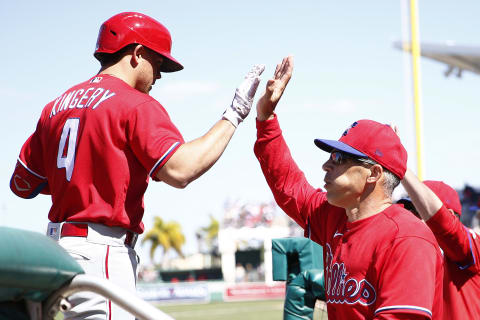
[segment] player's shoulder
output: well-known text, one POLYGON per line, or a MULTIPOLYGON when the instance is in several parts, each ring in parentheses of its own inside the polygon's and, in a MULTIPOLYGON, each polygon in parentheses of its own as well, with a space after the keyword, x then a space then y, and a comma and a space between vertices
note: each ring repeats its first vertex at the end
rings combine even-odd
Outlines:
POLYGON ((132 87, 128 84, 122 80, 116 77, 111 75, 106 75, 100 74, 93 77, 79 85, 89 88, 100 88, 114 93, 116 97, 117 103, 124 104, 129 106, 134 107, 145 104, 161 105, 151 96, 140 91, 132 87))
POLYGON ((103 101, 104 98, 107 98, 117 110, 122 109, 126 110, 133 109, 145 106, 153 106, 165 112, 165 110, 161 104, 149 95, 141 92, 132 87, 122 80, 111 75, 102 74, 98 74, 69 88, 53 100, 46 105, 45 109, 49 112, 52 106, 72 101, 72 105, 77 101, 81 101, 87 108, 90 104, 94 105, 95 101, 103 101))
POLYGON ((433 234, 426 224, 421 220, 416 217, 410 212, 402 207, 401 205, 394 204, 382 212, 383 218, 386 221, 385 226, 390 229, 393 234, 395 238, 412 237, 422 238, 430 242, 436 243, 436 241, 433 234))

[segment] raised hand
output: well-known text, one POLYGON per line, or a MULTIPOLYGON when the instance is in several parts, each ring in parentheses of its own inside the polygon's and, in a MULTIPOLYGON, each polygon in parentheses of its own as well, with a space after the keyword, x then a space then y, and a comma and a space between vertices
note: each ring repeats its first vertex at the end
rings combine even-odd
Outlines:
POLYGON ((223 118, 229 121, 236 127, 247 117, 251 109, 253 101, 254 96, 257 90, 260 80, 260 76, 265 69, 265 65, 254 65, 253 67, 245 77, 241 84, 237 87, 232 103, 225 111, 223 115, 223 118))
POLYGON ((390 124, 388 124, 397 135, 399 137, 400 137, 400 133, 397 125, 396 125, 392 123, 390 124))
POLYGON ((278 102, 280 99, 292 75, 293 69, 293 56, 288 56, 283 59, 281 63, 277 65, 274 75, 273 79, 268 80, 266 87, 266 91, 258 101, 257 104, 257 120, 263 121, 273 117, 274 111, 278 102))

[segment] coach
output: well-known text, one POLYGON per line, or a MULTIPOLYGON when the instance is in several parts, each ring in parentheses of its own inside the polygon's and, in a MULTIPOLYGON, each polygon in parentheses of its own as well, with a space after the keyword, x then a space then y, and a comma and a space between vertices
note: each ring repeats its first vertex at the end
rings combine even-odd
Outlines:
POLYGON ((331 155, 323 165, 326 192, 311 186, 292 158, 285 142, 274 110, 290 79, 293 69, 293 57, 287 57, 277 66, 273 79, 268 81, 266 91, 257 104, 257 139, 254 150, 266 179, 279 206, 305 230, 305 234, 324 247, 324 263, 326 298, 329 319, 440 319, 442 315, 442 304, 437 302, 442 300, 442 257, 433 235, 428 227, 402 207, 392 203, 392 193, 406 172, 407 154, 399 139, 390 126, 369 120, 359 120, 346 129, 339 140, 315 139, 315 145, 331 155))

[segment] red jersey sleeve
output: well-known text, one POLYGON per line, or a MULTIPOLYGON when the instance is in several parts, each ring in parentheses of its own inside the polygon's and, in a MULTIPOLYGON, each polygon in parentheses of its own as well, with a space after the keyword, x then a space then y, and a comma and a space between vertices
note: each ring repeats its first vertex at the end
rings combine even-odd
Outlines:
POLYGON ((434 234, 445 256, 456 263, 461 270, 470 269, 473 271, 480 271, 480 266, 478 260, 480 256, 480 240, 475 232, 465 227, 458 218, 453 215, 445 206, 442 206, 437 213, 426 222, 434 234))
POLYGON ((152 179, 157 180, 156 175, 157 171, 163 166, 179 147, 184 143, 184 139, 179 131, 171 121, 167 112, 159 103, 152 99, 149 101, 141 104, 136 107, 130 117, 127 129, 127 137, 129 144, 137 158, 148 172, 152 179))
POLYGON ((393 315, 412 314, 417 315, 426 319, 432 318, 432 313, 437 312, 436 299, 442 298, 437 295, 442 291, 442 278, 443 272, 440 254, 434 244, 424 239, 410 236, 412 237, 399 237, 389 244, 390 249, 385 251, 383 258, 377 259, 376 272, 379 272, 378 294, 375 313, 376 319, 383 319, 378 315, 385 314, 391 314, 392 316, 385 319, 398 319, 393 315))
POLYGON ((29 199, 36 197, 40 193, 49 194, 48 184, 46 177, 41 176, 37 174, 31 170, 19 159, 17 162, 15 169, 10 181, 10 187, 13 193, 22 198, 29 199))
MULTIPOLYGON (((326 203, 326 198, 324 193, 320 190, 313 187, 308 183, 303 172, 297 166, 292 157, 284 139, 276 115, 274 119, 263 121, 257 121, 257 139, 254 148, 254 152, 259 162, 264 175, 278 205, 307 232, 311 216, 314 211, 326 203)), ((318 241, 324 238, 321 234, 325 228, 322 223, 316 221, 315 224, 319 225, 320 239, 312 239, 318 241)))
POLYGON ((395 314, 381 313, 376 315, 373 319, 376 320, 423 320, 431 318, 429 317, 424 315, 414 314, 407 314, 409 313, 401 314, 395 314))
POLYGON ((50 194, 43 162, 43 149, 40 137, 40 131, 41 127, 40 123, 43 119, 40 119, 37 125, 36 131, 29 137, 23 145, 13 174, 10 181, 10 188, 17 196, 28 199, 33 198, 40 193, 46 194, 50 194))

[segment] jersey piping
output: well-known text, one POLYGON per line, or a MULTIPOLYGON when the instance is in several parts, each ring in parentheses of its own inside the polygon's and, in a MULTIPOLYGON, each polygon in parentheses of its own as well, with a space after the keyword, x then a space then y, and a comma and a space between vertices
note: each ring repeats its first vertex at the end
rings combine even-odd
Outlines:
POLYGON ((47 178, 40 175, 35 172, 27 167, 26 164, 24 164, 20 158, 17 158, 17 159, 21 165, 31 173, 37 177, 41 179, 42 179, 46 180, 47 178))
POLYGON ((154 173, 157 168, 162 162, 175 148, 176 147, 181 143, 179 142, 175 142, 161 157, 153 167, 149 173, 149 177, 150 176, 154 173))
POLYGON ((464 266, 461 266, 457 264, 460 270, 464 270, 467 269, 473 265, 476 265, 476 260, 475 255, 473 251, 472 245, 472 241, 470 233, 468 229, 464 226, 464 228, 467 234, 469 242, 470 252, 473 258, 473 259, 472 263, 468 264, 464 266))
POLYGON ((402 309, 420 311, 426 313, 427 313, 431 318, 432 314, 431 310, 417 306, 405 305, 395 305, 391 306, 387 306, 379 308, 375 311, 375 315, 381 312, 385 311, 396 310, 400 310, 402 309))

